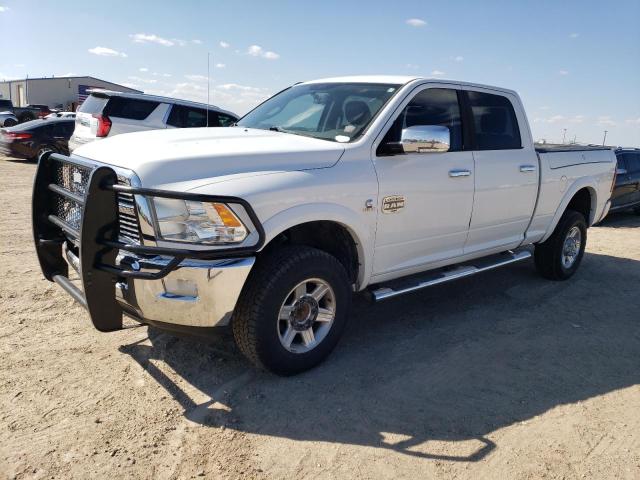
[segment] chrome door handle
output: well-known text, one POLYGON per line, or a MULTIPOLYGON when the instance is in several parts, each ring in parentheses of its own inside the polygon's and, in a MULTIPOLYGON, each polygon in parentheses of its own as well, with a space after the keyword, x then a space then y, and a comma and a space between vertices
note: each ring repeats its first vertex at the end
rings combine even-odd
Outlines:
POLYGON ((522 173, 529 172, 534 172, 536 169, 537 168, 533 165, 521 165, 520 168, 520 172, 524 172, 522 173))
POLYGON ((469 176, 471 175, 471 171, 467 170, 455 169, 449 171, 449 176, 453 178, 458 177, 464 177, 469 176))

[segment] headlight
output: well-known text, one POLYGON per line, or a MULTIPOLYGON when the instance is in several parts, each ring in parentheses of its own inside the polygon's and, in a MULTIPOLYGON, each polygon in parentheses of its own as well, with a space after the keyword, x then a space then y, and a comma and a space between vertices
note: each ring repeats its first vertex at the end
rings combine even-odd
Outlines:
POLYGON ((176 241, 196 243, 221 244, 238 243, 243 241, 248 235, 247 229, 228 205, 221 203, 193 201, 155 197, 153 200, 158 224, 158 232, 161 238, 168 241, 176 241))

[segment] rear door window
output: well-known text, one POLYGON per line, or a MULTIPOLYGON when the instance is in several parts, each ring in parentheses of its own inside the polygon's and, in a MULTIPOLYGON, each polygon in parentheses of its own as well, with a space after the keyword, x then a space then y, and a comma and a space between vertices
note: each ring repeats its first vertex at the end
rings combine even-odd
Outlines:
POLYGON ((640 173, 640 153, 629 153, 625 155, 625 160, 627 167, 628 173, 640 173))
POLYGON ((104 111, 104 115, 133 120, 144 120, 157 108, 160 102, 146 100, 142 100, 123 97, 111 97, 104 111))
MULTIPOLYGON (((210 110, 207 119, 207 110, 198 108, 179 105, 173 105, 169 116, 167 120, 167 124, 178 128, 191 128, 206 127, 208 122, 209 126, 225 126, 221 124, 221 117, 231 118, 210 110)), ((232 123, 236 120, 232 120, 228 123, 232 123)))
POLYGON ((501 95, 488 94, 483 92, 467 91, 467 96, 472 113, 476 144, 476 150, 493 150, 518 149, 522 146, 519 128, 514 109, 509 99, 501 95))

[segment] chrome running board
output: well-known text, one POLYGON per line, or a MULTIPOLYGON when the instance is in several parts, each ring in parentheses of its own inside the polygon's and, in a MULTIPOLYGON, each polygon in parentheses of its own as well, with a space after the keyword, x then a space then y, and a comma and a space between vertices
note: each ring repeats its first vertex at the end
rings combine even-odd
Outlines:
POLYGON ((510 251, 474 260, 471 263, 425 272, 420 277, 412 276, 407 279, 401 279, 390 282, 385 286, 379 287, 371 290, 371 296, 374 301, 379 301, 451 281, 466 277, 521 261, 532 257, 532 252, 528 250, 521 250, 516 252, 510 251))

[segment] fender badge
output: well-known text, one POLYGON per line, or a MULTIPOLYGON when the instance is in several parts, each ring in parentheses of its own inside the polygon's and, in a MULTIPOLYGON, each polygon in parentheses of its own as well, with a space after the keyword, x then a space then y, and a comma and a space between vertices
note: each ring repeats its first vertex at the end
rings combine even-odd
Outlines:
POLYGON ((405 204, 405 197, 401 195, 393 195, 391 196, 387 196, 383 198, 382 205, 382 213, 395 213, 404 208, 405 204))

